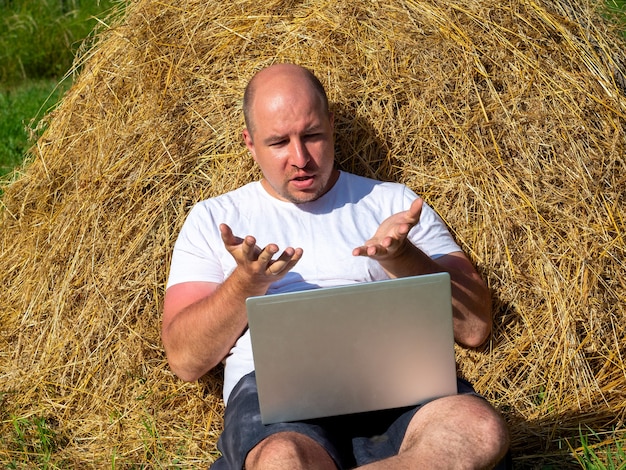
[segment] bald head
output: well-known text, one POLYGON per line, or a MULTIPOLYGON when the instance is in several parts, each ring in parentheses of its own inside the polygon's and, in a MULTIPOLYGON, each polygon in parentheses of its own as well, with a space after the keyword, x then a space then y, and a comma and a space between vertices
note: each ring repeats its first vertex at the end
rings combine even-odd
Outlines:
POLYGON ((300 93, 305 94, 305 93, 315 95, 320 101, 321 108, 325 114, 330 114, 327 96, 323 86, 316 76, 306 68, 293 64, 286 63, 284 64, 276 64, 263 69, 252 77, 245 90, 243 101, 243 108, 245 123, 249 132, 253 135, 255 126, 254 117, 255 100, 258 94, 263 94, 295 90, 300 93))

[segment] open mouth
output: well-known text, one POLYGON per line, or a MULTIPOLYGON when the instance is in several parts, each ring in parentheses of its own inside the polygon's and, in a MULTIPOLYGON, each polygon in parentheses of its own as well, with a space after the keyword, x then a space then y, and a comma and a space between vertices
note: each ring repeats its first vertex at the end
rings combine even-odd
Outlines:
POLYGON ((315 180, 314 176, 307 175, 305 176, 296 176, 291 179, 291 183, 296 189, 303 190, 308 190, 315 180))

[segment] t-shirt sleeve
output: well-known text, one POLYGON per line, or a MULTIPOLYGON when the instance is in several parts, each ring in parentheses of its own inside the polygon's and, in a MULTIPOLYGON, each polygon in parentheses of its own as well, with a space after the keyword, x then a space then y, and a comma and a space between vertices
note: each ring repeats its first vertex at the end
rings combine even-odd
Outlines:
MULTIPOLYGON (((410 232, 409 237, 414 244, 430 257, 435 259, 447 254, 454 252, 462 251, 450 233, 444 222, 434 210, 424 202, 419 222, 410 232)), ((408 188, 405 189, 405 199, 408 207, 418 196, 408 188)))
POLYGON ((183 225, 173 249, 167 287, 184 282, 199 281, 221 283, 224 279, 224 271, 220 261, 220 254, 216 252, 215 247, 221 247, 222 242, 219 233, 218 225, 214 223, 208 211, 200 205, 195 205, 189 213, 183 225))

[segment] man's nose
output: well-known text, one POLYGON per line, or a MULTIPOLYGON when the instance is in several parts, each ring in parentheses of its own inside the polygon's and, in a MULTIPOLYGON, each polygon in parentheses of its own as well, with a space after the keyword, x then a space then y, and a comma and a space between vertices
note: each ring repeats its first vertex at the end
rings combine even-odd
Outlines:
POLYGON ((290 164, 298 168, 303 168, 307 165, 310 160, 310 155, 307 148, 301 140, 294 140, 292 150, 290 153, 290 164))

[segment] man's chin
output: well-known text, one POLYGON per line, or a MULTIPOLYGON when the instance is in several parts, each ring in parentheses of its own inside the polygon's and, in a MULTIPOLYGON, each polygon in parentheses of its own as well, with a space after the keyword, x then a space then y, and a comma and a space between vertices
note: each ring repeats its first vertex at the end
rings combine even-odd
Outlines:
POLYGON ((285 188, 281 195, 284 199, 295 204, 299 204, 306 203, 314 201, 323 195, 326 191, 318 187, 314 187, 304 190, 299 190, 292 188, 285 188))
POLYGON ((324 193, 316 184, 312 184, 307 187, 302 188, 298 188, 296 183, 293 185, 288 183, 283 189, 282 193, 280 195, 287 201, 297 204, 307 203, 317 199, 324 193))
POLYGON ((282 196, 287 200, 295 204, 301 204, 311 202, 319 198, 321 196, 317 193, 299 192, 294 192, 292 193, 287 193, 282 196))

